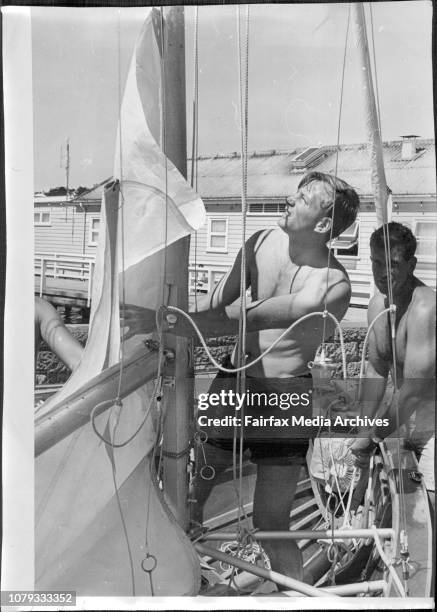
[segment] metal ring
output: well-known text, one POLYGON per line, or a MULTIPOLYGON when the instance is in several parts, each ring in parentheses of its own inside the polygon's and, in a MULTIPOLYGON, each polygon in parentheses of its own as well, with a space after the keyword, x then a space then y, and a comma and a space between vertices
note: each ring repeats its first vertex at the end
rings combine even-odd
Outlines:
POLYGON ((201 478, 205 480, 211 480, 215 478, 216 472, 213 466, 209 465, 204 465, 200 470, 199 475, 200 473, 201 478), (209 471, 208 470, 210 471, 210 475, 205 475, 205 471, 209 471))
POLYGON ((207 433, 202 430, 198 430, 200 431, 196 431, 194 435, 194 441, 201 444, 206 443, 208 439, 208 437, 207 433))
POLYGON ((155 556, 151 554, 148 553, 145 558, 141 562, 141 566, 144 572, 150 573, 154 571, 157 565, 157 560, 155 556))

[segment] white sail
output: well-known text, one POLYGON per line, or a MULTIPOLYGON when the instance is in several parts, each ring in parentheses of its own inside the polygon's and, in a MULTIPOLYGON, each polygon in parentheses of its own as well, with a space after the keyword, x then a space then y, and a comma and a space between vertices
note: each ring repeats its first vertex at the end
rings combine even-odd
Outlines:
MULTIPOLYGON (((149 383, 124 398, 121 406, 110 410, 94 419, 100 433, 118 443, 127 440, 146 421, 134 439, 121 448, 112 448, 98 439, 89 422, 37 456, 35 474, 36 500, 36 588, 73 589, 84 595, 132 595, 134 583, 137 595, 188 595, 197 593, 199 580, 198 561, 189 541, 172 516, 150 473, 150 453, 156 441, 156 412, 150 409, 152 391, 149 383), (117 484, 127 537, 124 533, 113 481, 117 484), (152 558, 157 565, 149 575, 141 565, 152 558), (126 539, 130 542, 130 555, 126 539)), ((69 396, 104 369, 120 360, 119 301, 123 299, 132 305, 155 307, 162 303, 165 254, 165 247, 199 227, 205 221, 203 204, 159 147, 161 74, 158 35, 159 13, 152 9, 147 18, 134 52, 121 109, 115 169, 116 181, 105 189, 102 205, 102 229, 97 256, 89 337, 81 363, 61 392, 38 411, 36 428, 55 418, 60 406, 68 404, 69 396)), ((143 345, 144 336, 137 336, 124 343, 123 354, 126 358, 143 345)))

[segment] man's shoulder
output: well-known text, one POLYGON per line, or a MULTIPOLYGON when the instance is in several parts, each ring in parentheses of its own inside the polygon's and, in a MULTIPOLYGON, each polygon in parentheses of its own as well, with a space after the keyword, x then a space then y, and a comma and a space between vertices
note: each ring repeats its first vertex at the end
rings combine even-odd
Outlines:
POLYGON ((415 289, 413 294, 413 298, 411 303, 410 312, 414 317, 418 316, 422 317, 431 316, 435 317, 436 307, 436 293, 429 287, 423 284, 419 284, 415 289))
POLYGON ((270 251, 279 249, 283 250, 288 248, 288 240, 286 234, 279 228, 271 228, 259 230, 250 236, 247 242, 251 245, 254 251, 258 252, 266 250, 270 251))
MULTIPOLYGON (((333 261, 329 267, 329 285, 331 289, 334 286, 342 286, 346 293, 351 290, 351 285, 349 277, 347 272, 345 268, 336 260, 333 261)), ((326 268, 319 270, 319 276, 326 281, 326 268)))
POLYGON ((382 293, 376 292, 370 299, 368 307, 368 324, 381 312, 385 309, 385 297, 382 293))

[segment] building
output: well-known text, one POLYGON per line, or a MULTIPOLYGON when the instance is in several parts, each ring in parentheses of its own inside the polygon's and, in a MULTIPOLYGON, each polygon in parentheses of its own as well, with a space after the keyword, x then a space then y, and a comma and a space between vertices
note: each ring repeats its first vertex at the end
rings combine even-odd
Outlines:
MULTIPOLYGON (((336 147, 314 147, 284 151, 253 152, 248 158, 247 199, 247 237, 258 230, 276 226, 278 218, 284 209, 286 196, 295 193, 302 177, 310 170, 334 173, 337 164, 337 174, 355 188, 360 196, 361 206, 357 221, 332 243, 335 254, 349 272, 353 288, 352 304, 367 305, 371 290, 372 277, 369 260, 369 238, 376 226, 376 214, 372 193, 368 150, 365 144, 340 145, 337 158, 336 147)), ((241 245, 241 160, 238 153, 199 158, 197 165, 198 189, 207 209, 207 224, 192 239, 190 257, 190 284, 208 290, 220 279, 232 263, 241 245)), ((436 280, 436 254, 437 220, 435 155, 434 140, 421 140, 413 136, 406 136, 401 141, 384 142, 384 157, 387 182, 392 192, 392 220, 409 225, 417 238, 418 277, 435 288, 436 280)))
MULTIPOLYGON (((366 305, 372 292, 372 278, 369 260, 369 238, 376 225, 376 213, 372 194, 368 152, 366 144, 351 144, 338 147, 325 146, 278 151, 252 152, 248 159, 247 204, 247 237, 258 230, 276 226, 278 218, 284 209, 286 196, 294 193, 303 175, 312 170, 335 173, 354 187, 360 196, 361 206, 357 221, 332 243, 336 255, 348 271, 353 287, 352 305, 366 305)), ((222 277, 232 264, 241 245, 241 160, 238 153, 199 157, 197 164, 197 186, 207 211, 207 224, 192 236, 190 254, 190 289, 207 291, 222 277)), ((399 140, 384 143, 383 149, 387 182, 392 192, 392 219, 410 226, 418 240, 417 259, 417 275, 428 284, 436 288, 436 245, 437 229, 435 142, 408 135, 399 140)), ((90 257, 95 253, 98 239, 102 185, 73 201, 48 201, 42 197, 35 198, 35 252, 72 254, 90 257)))

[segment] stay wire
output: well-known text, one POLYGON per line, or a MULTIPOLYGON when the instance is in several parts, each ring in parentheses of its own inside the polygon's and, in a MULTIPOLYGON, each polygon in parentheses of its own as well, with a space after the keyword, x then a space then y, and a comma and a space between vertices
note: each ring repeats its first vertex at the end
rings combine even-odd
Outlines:
MULTIPOLYGON (((125 215, 125 202, 123 190, 124 186, 124 182, 123 169, 124 165, 123 152, 123 133, 121 109, 122 105, 121 78, 121 36, 120 13, 120 7, 118 10, 118 52, 117 56, 118 64, 118 100, 119 122, 119 144, 120 188, 120 196, 121 204, 120 208, 121 234, 120 240, 122 276, 121 288, 122 292, 121 300, 122 308, 122 317, 125 318, 126 289, 125 282, 125 215)), ((121 392, 121 387, 124 369, 125 354, 124 350, 125 332, 124 325, 121 331, 121 338, 119 350, 120 364, 120 369, 117 393, 117 400, 120 396, 121 392)), ((119 264, 116 260, 116 266, 119 264)))
MULTIPOLYGON (((122 189, 123 181, 122 168, 123 170, 123 157, 122 124, 121 107, 122 103, 121 84, 121 30, 120 7, 117 14, 117 65, 118 77, 117 82, 118 88, 119 142, 120 184, 121 214, 121 246, 122 270, 124 273, 124 202, 122 189)), ((113 485, 119 514, 122 525, 123 533, 128 554, 131 580, 132 595, 135 596, 135 582, 133 556, 128 534, 127 527, 119 494, 116 478, 116 474, 115 453, 113 452, 110 460, 113 485)), ((120 351, 120 369, 118 381, 117 398, 116 403, 121 409, 119 398, 120 398, 124 364, 124 327, 121 334, 120 351)), ((112 432, 109 427, 110 423, 111 413, 109 414, 107 422, 111 438, 111 445, 113 448, 116 432, 118 428, 121 413, 120 409, 116 423, 112 432)), ((122 310, 124 315, 125 301, 125 289, 124 274, 122 274, 122 310)), ((114 270, 112 273, 111 284, 114 280, 114 270)), ((94 419, 92 420, 93 428, 95 424, 94 419)), ((115 265, 119 264, 116 259, 115 265)))
MULTIPOLYGON (((384 248, 388 282, 387 281, 389 306, 390 336, 392 351, 393 364, 392 371, 393 385, 396 392, 398 380, 397 365, 397 354, 395 330, 396 322, 396 311, 394 305, 392 277, 391 258, 391 250, 388 224, 383 224, 384 248)), ((378 120, 378 127, 381 135, 381 118, 379 94, 378 76, 377 65, 372 4, 369 2, 370 23, 373 57, 373 66, 376 94, 376 100, 378 120)), ((399 477, 400 503, 400 514, 402 529, 406 532, 406 512, 404 494, 404 486, 403 479, 399 477)), ((401 470, 401 460, 400 439, 398 434, 397 443, 397 452, 399 467, 401 470)), ((398 407, 396 410, 396 429, 399 430, 400 424, 398 407)))
MULTIPOLYGON (((328 245, 328 258, 326 274, 326 287, 324 299, 322 338, 322 347, 324 347, 326 340, 326 334, 327 310, 329 287, 329 278, 332 250, 333 234, 335 219, 336 183, 338 172, 338 167, 341 127, 342 114, 346 64, 349 34, 350 24, 350 17, 351 11, 349 4, 348 9, 344 44, 340 90, 339 106, 337 126, 336 149, 334 177, 333 203, 332 206, 330 234, 328 245)), ((331 430, 329 428, 328 442, 328 446, 332 456, 331 430)), ((346 380, 347 372, 344 355, 343 357, 343 376, 346 380)), ((325 472, 324 458, 322 446, 320 445, 323 472, 325 472)), ((340 343, 343 348, 343 340, 341 327, 338 325, 340 332, 340 343)))
MULTIPOLYGON (((193 86, 192 123, 192 152, 191 175, 191 186, 197 193, 198 187, 198 114, 199 88, 198 84, 199 66, 198 35, 198 26, 199 22, 198 11, 198 6, 195 6, 195 20, 193 50, 193 68, 194 82, 193 86)), ((198 284, 197 254, 198 248, 198 233, 195 229, 194 236, 194 299, 195 313, 198 309, 197 290, 198 284)))
MULTIPOLYGON (((324 312, 327 312, 327 307, 329 287, 329 276, 332 248, 333 234, 335 219, 336 181, 338 173, 338 165, 340 141, 341 125, 343 105, 343 98, 345 78, 345 73, 349 34, 351 9, 349 3, 344 47, 342 69, 339 106, 337 129, 336 150, 334 178, 335 176, 333 199, 331 218, 330 237, 328 245, 328 258, 326 278, 326 291, 324 299, 324 312)), ((322 346, 326 341, 326 316, 323 319, 322 346)))
MULTIPOLYGON (((113 453, 110 460, 113 484, 116 498, 119 515, 121 520, 124 537, 128 553, 131 582, 132 592, 132 596, 135 597, 136 593, 135 581, 134 566, 133 556, 128 534, 126 522, 120 498, 118 486, 116 480, 116 476, 115 457, 113 453)), ((115 428, 111 435, 115 437, 115 428)))
MULTIPOLYGON (((245 365, 246 341, 246 245, 247 181, 248 118, 248 79, 249 45, 249 5, 245 5, 245 31, 244 50, 242 40, 243 36, 241 30, 242 10, 241 6, 236 7, 237 19, 238 59, 239 93, 241 165, 241 198, 242 218, 241 247, 240 290, 240 304, 237 353, 237 366, 240 368, 245 365)), ((243 497, 242 491, 244 440, 244 405, 241 410, 241 418, 239 430, 239 467, 237 496, 238 504, 238 514, 237 518, 239 535, 238 546, 238 552, 241 544, 240 538, 241 534, 241 519, 243 515, 247 517, 242 501, 243 497)), ((233 482, 237 482, 237 448, 238 426, 235 425, 233 439, 233 482)), ((245 370, 238 368, 236 381, 239 392, 243 392, 245 385, 245 370)))

